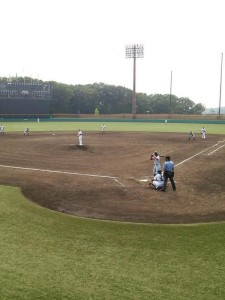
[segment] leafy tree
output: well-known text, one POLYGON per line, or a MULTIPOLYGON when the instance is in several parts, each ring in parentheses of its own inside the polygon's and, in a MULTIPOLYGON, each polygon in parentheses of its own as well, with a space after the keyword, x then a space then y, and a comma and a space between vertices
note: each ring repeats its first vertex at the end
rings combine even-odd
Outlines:
POLYGON ((152 96, 151 107, 152 105, 152 111, 154 114, 169 113, 170 109, 169 103, 169 99, 167 95, 156 94, 152 96))
POLYGON ((50 82, 48 83, 52 84, 53 89, 52 96, 53 100, 52 105, 52 109, 54 113, 68 113, 69 111, 69 107, 70 101, 73 95, 73 86, 54 82, 50 82))
POLYGON ((99 114, 99 112, 98 108, 96 108, 94 113, 95 113, 96 116, 100 115, 99 114))
MULTIPOLYGON (((51 81, 46 83, 51 84, 53 88, 51 108, 51 112, 54 113, 93 114, 93 113, 97 107, 99 114, 131 113, 132 109, 133 91, 122 86, 107 85, 101 82, 97 83, 82 85, 68 85, 51 81)), ((144 93, 136 93, 136 112, 140 114, 150 113, 153 114, 163 114, 167 113, 182 114, 200 114, 205 111, 205 107, 200 103, 196 104, 188 98, 184 97, 179 98, 174 95, 165 94, 165 95, 160 94, 148 95, 144 93)), ((18 77, 10 78, 0 77, 0 82, 21 82, 44 83, 43 81, 27 77, 18 77)))
POLYGON ((197 104, 196 103, 192 109, 191 113, 194 114, 201 114, 205 111, 206 107, 200 103, 197 104))
POLYGON ((150 97, 147 94, 143 93, 138 93, 136 97, 137 113, 141 114, 152 113, 153 109, 151 103, 150 97))

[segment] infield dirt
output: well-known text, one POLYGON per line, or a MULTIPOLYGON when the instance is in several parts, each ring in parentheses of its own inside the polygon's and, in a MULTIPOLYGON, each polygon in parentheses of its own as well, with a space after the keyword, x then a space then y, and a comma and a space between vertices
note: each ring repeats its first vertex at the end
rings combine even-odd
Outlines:
MULTIPOLYGON (((20 187, 25 197, 47 208, 77 216, 108 220, 145 223, 160 223, 171 224, 209 222, 221 220, 225 220, 225 168, 224 164, 225 150, 225 135, 208 135, 204 141, 199 134, 194 141, 188 141, 188 134, 173 133, 173 134, 138 132, 84 132, 83 140, 84 146, 79 147, 76 134, 65 132, 35 132, 28 136, 24 136, 20 133, 9 133, 0 135, 0 183, 20 187), (148 188, 148 180, 152 178, 153 163, 150 159, 150 155, 156 150, 160 155, 170 155, 172 160, 175 164, 175 179, 178 190, 174 193, 169 182, 165 193, 148 188)), ((161 165, 165 159, 161 158, 161 165)))

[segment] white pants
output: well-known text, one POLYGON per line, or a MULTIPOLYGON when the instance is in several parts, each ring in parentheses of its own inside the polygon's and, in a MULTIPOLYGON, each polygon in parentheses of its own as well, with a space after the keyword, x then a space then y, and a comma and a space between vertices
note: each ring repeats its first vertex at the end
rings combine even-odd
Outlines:
POLYGON ((160 164, 154 164, 153 171, 153 172, 154 177, 157 173, 158 175, 158 172, 161 168, 160 164))
POLYGON ((163 187, 164 183, 164 181, 153 181, 152 183, 156 188, 160 188, 163 187))
POLYGON ((81 135, 77 138, 79 138, 79 145, 82 145, 82 135, 81 135))

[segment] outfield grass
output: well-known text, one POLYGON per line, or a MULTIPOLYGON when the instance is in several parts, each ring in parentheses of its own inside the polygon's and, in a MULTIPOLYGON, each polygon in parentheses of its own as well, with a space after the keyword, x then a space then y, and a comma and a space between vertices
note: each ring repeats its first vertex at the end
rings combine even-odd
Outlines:
MULTIPOLYGON (((135 224, 101 221, 78 218, 51 211, 45 208, 40 207, 24 198, 19 189, 0 185, 0 300, 39 300, 109 299, 198 300, 219 300, 225 299, 225 250, 225 223, 194 225, 165 225, 135 224)), ((4 123, 7 131, 17 131, 29 127, 33 130, 59 130, 66 131, 77 130, 79 124, 82 124, 82 130, 100 130, 100 123, 41 123, 34 123, 4 123)), ((106 123, 108 130, 134 130, 165 131, 186 132, 188 124, 166 124, 106 123)), ((220 125, 206 125, 207 132, 220 133, 220 127, 225 127, 220 125)), ((196 129, 200 129, 202 125, 196 124, 196 129)))
MULTIPOLYGON (((30 128, 30 131, 66 131, 70 132, 73 131, 77 132, 80 127, 84 131, 101 131, 101 122, 48 122, 41 121, 39 122, 4 122, 6 132, 17 131, 23 131, 26 127, 30 128)), ((106 131, 139 131, 162 132, 185 132, 188 134, 191 130, 196 134, 200 133, 201 129, 203 125, 199 124, 181 123, 167 123, 166 125, 163 123, 125 122, 106 122, 106 131)), ((207 134, 225 134, 225 124, 206 124, 205 127, 207 131, 207 134)))

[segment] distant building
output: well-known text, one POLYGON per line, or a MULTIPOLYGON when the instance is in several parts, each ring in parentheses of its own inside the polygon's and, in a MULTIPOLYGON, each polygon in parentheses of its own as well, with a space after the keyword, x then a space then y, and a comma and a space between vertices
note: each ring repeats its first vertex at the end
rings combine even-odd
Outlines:
POLYGON ((0 114, 50 114, 50 103, 52 100, 52 88, 50 84, 40 83, 28 83, 6 82, 0 82, 0 114))
MULTIPOLYGON (((201 114, 218 114, 219 112, 219 108, 206 108, 206 110, 201 114)), ((220 109, 221 114, 225 114, 225 107, 221 107, 221 111, 220 109)))

